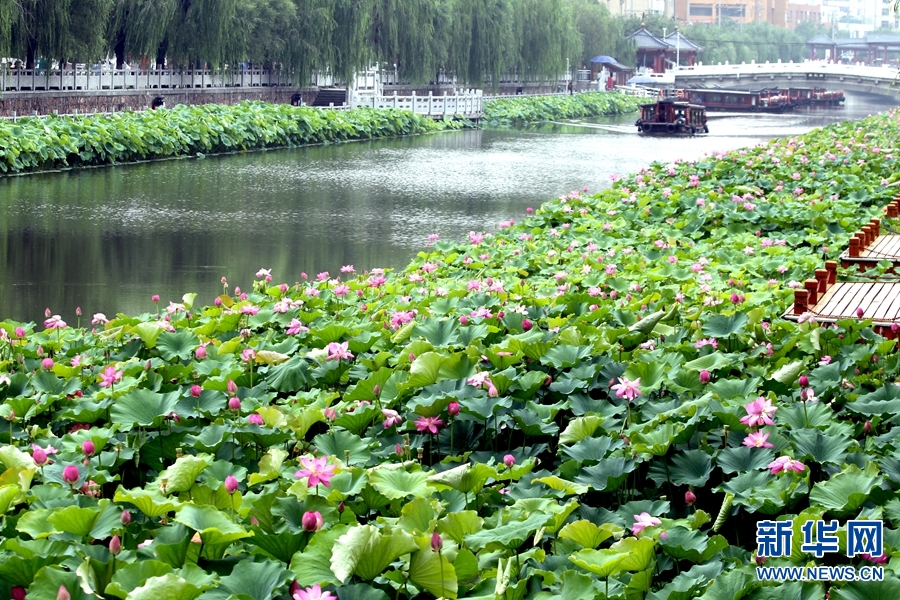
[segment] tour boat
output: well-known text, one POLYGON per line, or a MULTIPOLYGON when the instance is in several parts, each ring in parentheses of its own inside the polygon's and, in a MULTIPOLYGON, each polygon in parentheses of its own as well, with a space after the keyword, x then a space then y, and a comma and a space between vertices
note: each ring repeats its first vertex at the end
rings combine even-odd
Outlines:
POLYGON ((781 112, 793 110, 795 104, 788 93, 775 88, 749 91, 741 90, 709 89, 690 89, 683 92, 693 102, 701 104, 709 110, 763 112, 781 112))
POLYGON ((692 103, 686 100, 685 94, 681 89, 674 92, 662 90, 656 103, 642 105, 640 118, 635 123, 640 134, 655 135, 690 136, 708 133, 707 119, 705 109, 702 105, 692 103))

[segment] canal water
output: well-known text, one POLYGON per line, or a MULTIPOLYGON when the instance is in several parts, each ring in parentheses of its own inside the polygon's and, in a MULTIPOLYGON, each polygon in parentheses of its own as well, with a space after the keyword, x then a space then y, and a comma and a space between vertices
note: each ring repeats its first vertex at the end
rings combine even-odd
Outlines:
POLYGON ((85 314, 154 311, 151 296, 159 293, 164 304, 189 292, 199 292, 198 302, 209 303, 221 290, 221 277, 248 289, 258 268, 272 269, 275 282, 297 282, 303 272, 337 274, 342 265, 353 265, 358 272, 375 267, 401 268, 424 247, 430 233, 439 233, 442 239, 462 239, 470 230, 491 231, 499 221, 524 217, 525 209, 578 188, 597 190, 608 186, 611 174, 628 174, 654 161, 698 158, 709 152, 756 145, 772 138, 800 134, 835 121, 859 119, 897 104, 875 96, 854 96, 841 108, 805 110, 783 115, 709 114, 709 136, 688 139, 644 138, 635 134, 634 115, 564 124, 550 124, 505 130, 473 130, 386 140, 149 163, 0 179, 0 319, 40 321, 46 307, 74 325, 77 305, 85 314))

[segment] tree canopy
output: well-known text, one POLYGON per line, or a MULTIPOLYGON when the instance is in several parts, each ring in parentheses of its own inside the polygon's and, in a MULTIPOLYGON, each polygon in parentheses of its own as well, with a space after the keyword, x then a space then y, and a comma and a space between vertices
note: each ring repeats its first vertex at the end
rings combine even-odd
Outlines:
MULTIPOLYGON (((459 81, 471 84, 497 84, 502 74, 554 78, 565 71, 567 63, 572 70, 587 65, 590 58, 599 54, 612 55, 625 64, 634 64, 635 52, 627 37, 644 23, 649 30, 661 36, 663 28, 675 29, 675 22, 658 15, 612 17, 604 3, 593 0, 0 0, 0 53, 16 56, 32 67, 37 57, 58 61, 93 62, 109 55, 121 66, 125 62, 221 67, 248 61, 266 67, 276 67, 298 82, 307 81, 312 70, 327 68, 346 81, 353 72, 375 63, 396 68, 401 79, 415 84, 433 80, 440 71, 456 73, 459 81)), ((707 48, 700 58, 703 62, 786 60, 801 60, 806 54, 805 41, 817 33, 815 25, 803 24, 796 32, 759 23, 742 26, 727 21, 720 26, 685 27, 684 34, 707 48)))

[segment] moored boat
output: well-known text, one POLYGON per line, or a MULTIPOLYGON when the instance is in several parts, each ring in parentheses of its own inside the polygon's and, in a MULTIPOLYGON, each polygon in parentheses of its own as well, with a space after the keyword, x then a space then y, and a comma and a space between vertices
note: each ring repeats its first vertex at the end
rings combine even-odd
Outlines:
POLYGON ((774 88, 748 91, 740 90, 698 89, 689 89, 684 91, 691 102, 701 104, 709 110, 761 112, 781 112, 792 110, 794 105, 789 94, 774 88))
POLYGON ((646 135, 692 136, 709 132, 705 108, 701 105, 692 103, 685 99, 683 93, 680 89, 675 95, 664 94, 653 104, 648 104, 641 106, 641 115, 635 123, 640 133, 646 135))

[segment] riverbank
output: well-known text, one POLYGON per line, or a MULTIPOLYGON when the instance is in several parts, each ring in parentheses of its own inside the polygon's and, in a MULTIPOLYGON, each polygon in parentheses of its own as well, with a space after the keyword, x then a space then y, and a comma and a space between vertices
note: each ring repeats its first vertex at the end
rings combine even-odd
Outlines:
POLYGON ((485 102, 483 120, 490 126, 506 126, 566 119, 623 114, 635 111, 648 100, 618 93, 592 92, 565 96, 527 97, 512 96, 485 102))
MULTIPOLYGON (((188 156, 220 154, 259 149, 293 147, 314 144, 364 140, 420 134, 474 126, 470 121, 455 119, 433 120, 407 111, 361 109, 337 111, 259 102, 246 102, 235 105, 176 106, 172 109, 82 116, 31 118, 0 122, 0 173, 19 174, 91 166, 118 164, 188 156)), ((489 102, 488 111, 493 122, 517 122, 523 118, 547 121, 568 114, 573 116, 611 114, 632 110, 637 106, 632 99, 615 94, 597 93, 559 99, 523 98, 489 102)))
MULTIPOLYGON (((890 420, 900 363, 895 347, 862 322, 848 321, 831 328, 781 321, 795 284, 842 250, 848 237, 896 192, 897 111, 736 152, 715 154, 693 162, 656 163, 594 196, 576 190, 488 233, 472 232, 464 242, 436 241, 402 272, 279 274, 260 269, 255 283, 240 291, 228 282, 213 306, 194 306, 191 294, 139 316, 93 316, 92 330, 72 328, 50 315, 42 327, 6 321, 1 410, 16 448, 0 448, 7 475, 0 491, 17 543, 8 545, 6 564, 43 560, 38 573, 0 568, 0 580, 35 591, 84 584, 137 596, 177 591, 193 599, 205 586, 240 595, 242 575, 250 570, 269 586, 263 596, 286 595, 291 578, 302 587, 344 585, 361 594, 410 598, 421 590, 444 597, 523 593, 533 585, 547 592, 618 597, 649 591, 693 597, 754 591, 757 520, 846 518, 885 514, 887 552, 891 554, 896 496, 890 420), (81 580, 52 540, 62 540, 93 558, 79 565, 95 575, 81 580), (242 570, 222 576, 225 554, 242 570), (124 574, 107 583, 110 564, 124 574), (26 540, 47 537, 46 547, 26 540)), ((888 564, 884 583, 832 585, 832 597, 874 597, 869 585, 900 586, 888 564)), ((815 560, 798 552, 796 564, 815 560)))

